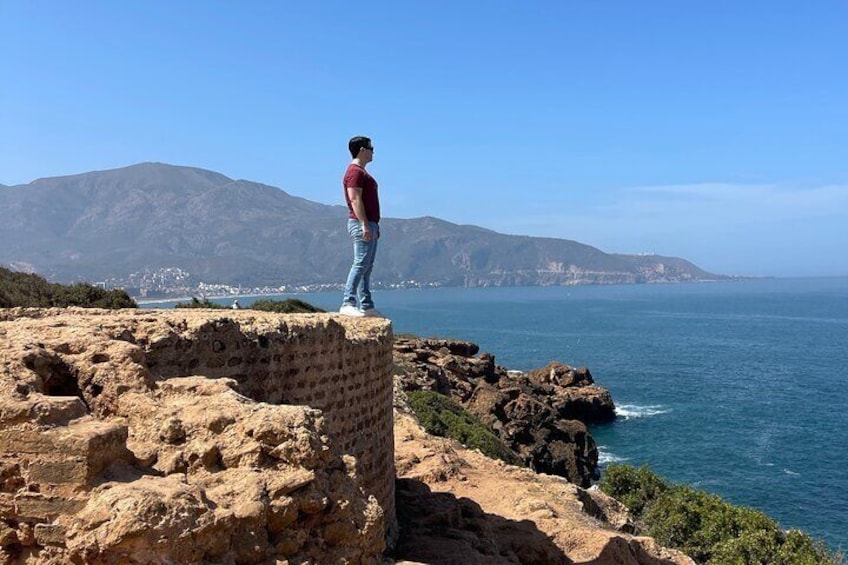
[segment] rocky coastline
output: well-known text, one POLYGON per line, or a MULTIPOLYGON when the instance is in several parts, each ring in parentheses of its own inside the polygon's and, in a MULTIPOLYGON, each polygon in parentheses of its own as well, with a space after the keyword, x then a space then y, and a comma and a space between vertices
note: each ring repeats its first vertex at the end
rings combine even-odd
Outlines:
POLYGON ((590 371, 585 367, 577 368, 555 361, 545 367, 525 373, 509 370, 496 364, 494 355, 479 351, 479 345, 470 342, 448 339, 430 339, 413 336, 396 336, 394 342, 394 370, 404 391, 433 391, 451 398, 476 417, 517 454, 522 463, 535 471, 565 477, 571 482, 585 488, 598 476, 598 448, 586 425, 608 422, 615 420, 615 405, 608 391, 594 384, 590 371))

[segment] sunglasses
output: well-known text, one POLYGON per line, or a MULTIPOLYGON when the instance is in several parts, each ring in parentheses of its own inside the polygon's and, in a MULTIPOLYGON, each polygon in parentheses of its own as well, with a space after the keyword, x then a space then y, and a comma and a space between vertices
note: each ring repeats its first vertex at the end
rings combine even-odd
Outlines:
POLYGON ((364 146, 362 149, 368 150, 373 152, 374 151, 374 147, 372 146, 364 146))

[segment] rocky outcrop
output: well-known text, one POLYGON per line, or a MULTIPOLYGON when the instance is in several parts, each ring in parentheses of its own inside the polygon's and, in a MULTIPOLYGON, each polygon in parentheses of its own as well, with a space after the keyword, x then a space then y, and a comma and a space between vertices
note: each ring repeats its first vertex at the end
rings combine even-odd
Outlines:
POLYGON ((588 369, 553 363, 546 367, 526 374, 497 366, 493 355, 479 352, 477 344, 455 340, 425 339, 408 336, 397 336, 394 345, 395 372, 400 375, 405 390, 432 390, 453 398, 490 428, 534 470, 566 477, 575 484, 588 487, 597 472, 598 449, 585 424, 610 421, 615 418, 614 405, 608 391, 595 385, 588 369))
POLYGON ((170 563, 379 563, 388 533, 394 535, 394 477, 392 433, 391 324, 386 320, 341 318, 330 315, 277 315, 254 312, 46 310, 0 310, 0 562, 113 564, 170 563))
MULTIPOLYGON (((525 375, 534 393, 547 398, 559 417, 567 419, 578 420, 586 424, 605 423, 615 420, 615 406, 610 394, 606 389, 596 386, 588 368, 574 368, 558 362, 553 362, 544 368, 531 371, 525 375)), ((520 381, 523 376, 518 375, 520 381)))

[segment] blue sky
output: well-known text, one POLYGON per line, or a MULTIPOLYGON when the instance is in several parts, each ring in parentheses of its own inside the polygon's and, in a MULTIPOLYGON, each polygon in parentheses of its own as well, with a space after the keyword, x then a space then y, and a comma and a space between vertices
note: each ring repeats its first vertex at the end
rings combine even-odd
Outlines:
POLYGON ((676 254, 714 272, 786 276, 848 275, 848 1, 626 0, 362 2, 95 1, 1 0, 0 11, 0 183, 7 184, 150 161, 196 166, 280 187, 290 193, 325 203, 340 204, 347 138, 360 133, 373 137, 376 150, 371 170, 380 183, 385 215, 399 217, 433 216, 503 232, 575 239, 610 252, 676 254))

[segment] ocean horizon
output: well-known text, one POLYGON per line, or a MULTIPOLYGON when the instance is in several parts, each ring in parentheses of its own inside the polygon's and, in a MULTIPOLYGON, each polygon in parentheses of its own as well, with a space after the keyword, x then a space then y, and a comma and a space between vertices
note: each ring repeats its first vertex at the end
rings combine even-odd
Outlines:
MULTIPOLYGON (((461 339, 477 343, 507 369, 527 371, 555 361, 589 368, 597 384, 610 390, 617 407, 617 421, 590 429, 600 447, 602 468, 611 463, 646 464, 662 476, 721 496, 730 502, 764 511, 786 529, 800 529, 838 549, 848 549, 848 456, 843 435, 848 423, 848 397, 843 390, 848 380, 848 277, 747 279, 726 282, 556 287, 456 288, 374 291, 376 306, 393 321, 394 332, 461 339)), ((341 292, 271 295, 275 298, 299 298, 332 312, 340 306, 341 292)), ((245 308, 260 297, 242 296, 210 299, 228 306, 236 297, 245 308)), ((156 301, 142 307, 171 308, 176 301, 156 301)))

